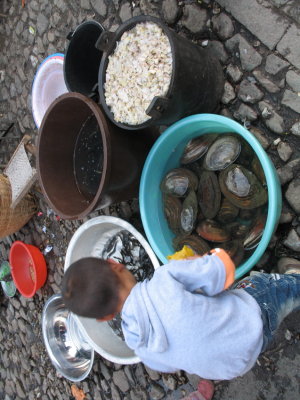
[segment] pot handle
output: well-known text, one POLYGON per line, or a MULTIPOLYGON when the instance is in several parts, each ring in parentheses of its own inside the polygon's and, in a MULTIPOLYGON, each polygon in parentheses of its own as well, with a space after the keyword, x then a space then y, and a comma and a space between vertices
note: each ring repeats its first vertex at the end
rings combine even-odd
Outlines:
POLYGON ((156 96, 153 99, 146 111, 146 114, 150 116, 154 119, 157 119, 161 117, 163 113, 167 108, 169 104, 169 100, 168 98, 156 96))
POLYGON ((88 95, 89 98, 96 102, 98 102, 99 98, 98 91, 98 81, 93 87, 91 91, 88 95))
POLYGON ((116 34, 113 32, 107 31, 103 31, 100 35, 98 39, 95 44, 95 47, 99 50, 103 52, 107 52, 107 53, 111 52, 112 49, 115 44, 115 40, 116 34))
POLYGON ((66 39, 70 41, 72 39, 74 32, 75 31, 71 31, 67 34, 66 38, 68 38, 66 39))

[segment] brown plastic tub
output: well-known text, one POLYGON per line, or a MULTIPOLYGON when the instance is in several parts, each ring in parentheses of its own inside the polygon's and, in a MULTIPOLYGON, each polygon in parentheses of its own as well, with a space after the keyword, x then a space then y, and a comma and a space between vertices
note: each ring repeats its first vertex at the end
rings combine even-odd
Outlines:
POLYGON ((127 200, 138 195, 139 182, 144 162, 150 149, 156 138, 154 131, 145 130, 130 132, 114 125, 106 118, 99 105, 84 95, 77 93, 68 93, 61 96, 52 103, 44 117, 39 132, 37 144, 37 168, 38 176, 43 193, 49 206, 64 219, 81 219, 97 208, 103 208, 112 204, 127 200), (74 160, 80 158, 82 152, 78 153, 78 139, 83 129, 94 130, 89 128, 89 121, 93 121, 93 128, 97 128, 99 137, 94 145, 89 147, 91 154, 86 154, 86 165, 82 161, 79 170, 87 170, 89 179, 91 170, 89 163, 101 155, 101 176, 96 188, 94 183, 94 191, 87 192, 82 190, 82 186, 78 185, 78 171, 74 165, 74 160))

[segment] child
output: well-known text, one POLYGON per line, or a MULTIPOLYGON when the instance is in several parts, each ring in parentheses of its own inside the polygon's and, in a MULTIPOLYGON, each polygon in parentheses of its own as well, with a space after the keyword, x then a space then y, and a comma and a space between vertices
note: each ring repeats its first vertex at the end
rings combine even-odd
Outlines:
POLYGON ((155 270, 152 279, 137 283, 133 275, 124 266, 110 259, 106 261, 94 258, 86 258, 73 263, 67 270, 63 279, 62 294, 66 306, 76 314, 105 321, 112 319, 116 313, 121 312, 123 333, 127 344, 148 367, 162 372, 173 372, 181 370, 209 379, 218 380, 231 379, 244 374, 253 367, 259 355, 270 343, 279 324, 286 315, 300 306, 300 268, 295 266, 290 275, 268 274, 260 273, 244 279, 233 288, 226 290, 233 284, 235 268, 231 259, 223 249, 216 249, 201 257, 191 257, 185 260, 173 261, 155 270))

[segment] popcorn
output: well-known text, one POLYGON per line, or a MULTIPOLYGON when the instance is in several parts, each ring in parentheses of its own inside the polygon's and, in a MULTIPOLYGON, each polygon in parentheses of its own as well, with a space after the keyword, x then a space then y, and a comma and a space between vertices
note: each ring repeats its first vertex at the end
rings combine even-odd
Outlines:
POLYGON ((146 111, 155 96, 165 97, 167 93, 171 82, 173 63, 170 43, 167 36, 157 24, 150 22, 138 23, 132 30, 124 32, 116 46, 114 53, 109 58, 106 73, 106 81, 104 86, 106 103, 110 108, 114 116, 115 121, 132 125, 141 124, 152 118, 146 114, 146 111))

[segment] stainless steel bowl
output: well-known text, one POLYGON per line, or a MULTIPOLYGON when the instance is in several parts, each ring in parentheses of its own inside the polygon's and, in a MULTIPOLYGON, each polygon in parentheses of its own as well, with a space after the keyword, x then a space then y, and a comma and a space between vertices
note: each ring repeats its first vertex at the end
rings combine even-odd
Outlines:
POLYGON ((80 381, 86 378, 92 368, 94 357, 94 351, 87 341, 83 332, 74 318, 74 315, 65 308, 61 294, 55 294, 47 300, 44 307, 42 317, 42 330, 45 345, 51 361, 54 366, 59 373, 71 381, 76 382, 80 381))

